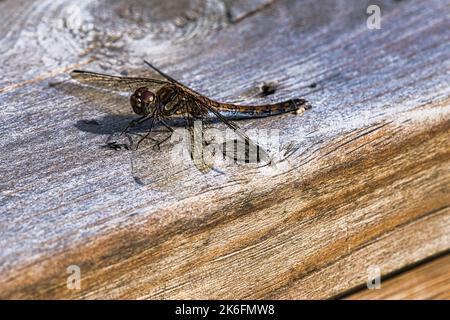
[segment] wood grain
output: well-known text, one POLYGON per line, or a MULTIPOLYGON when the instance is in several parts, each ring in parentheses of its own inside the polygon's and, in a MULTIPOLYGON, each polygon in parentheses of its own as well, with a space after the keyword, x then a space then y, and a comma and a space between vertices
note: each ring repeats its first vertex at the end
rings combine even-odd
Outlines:
POLYGON ((375 1, 382 8, 382 29, 373 31, 366 27, 366 8, 373 1, 230 1, 208 0, 186 1, 82 1, 0 1, 0 41, 2 69, 0 76, 0 251, 0 298, 332 298, 365 283, 369 265, 379 265, 385 275, 450 248, 450 94, 449 5, 444 1, 375 1), (67 71, 75 67, 114 74, 154 75, 141 64, 144 57, 199 92, 219 101, 249 104, 272 102, 305 96, 314 107, 303 114, 239 121, 241 128, 276 129, 279 133, 280 147, 270 151, 278 160, 277 170, 266 172, 251 166, 228 164, 207 174, 198 173, 190 162, 173 162, 169 152, 115 151, 101 148, 109 134, 120 131, 133 116, 126 97, 79 86, 68 79, 67 71), (78 265, 81 270, 81 290, 69 290, 66 285, 68 265, 78 265), (276 93, 262 98, 258 93, 258 86, 266 80, 278 83, 276 93), (137 163, 148 184, 140 186, 132 177, 137 163))
POLYGON ((422 300, 429 299, 450 300, 450 254, 443 257, 438 258, 382 282, 380 289, 374 290, 364 289, 345 298, 347 299, 392 299, 422 300))

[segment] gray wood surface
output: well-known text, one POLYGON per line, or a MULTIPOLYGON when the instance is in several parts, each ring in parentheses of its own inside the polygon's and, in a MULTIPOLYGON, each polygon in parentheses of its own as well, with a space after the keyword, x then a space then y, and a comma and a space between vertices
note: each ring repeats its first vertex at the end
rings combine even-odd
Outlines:
POLYGON ((182 1, 40 1, 0 1, 0 151, 0 297, 137 298, 327 298, 365 283, 367 266, 377 264, 385 274, 450 248, 449 139, 450 92, 449 1, 228 1, 210 0, 182 1), (143 59, 151 61, 164 71, 203 94, 220 101, 248 104, 274 102, 305 96, 314 107, 303 114, 239 121, 241 128, 279 129, 281 148, 272 151, 281 161, 276 172, 262 172, 254 167, 230 164, 204 175, 187 162, 173 163, 168 152, 116 151, 101 148, 109 134, 119 131, 134 117, 125 96, 87 88, 70 81, 68 71, 77 68, 109 73, 154 76, 142 63, 143 59), (378 4, 382 11, 381 30, 369 30, 366 25, 368 4, 378 4), (67 266, 80 265, 82 278, 81 290, 66 289, 67 266), (276 93, 261 98, 257 89, 264 81, 278 83, 276 93), (148 184, 137 184, 133 177, 133 166, 138 166, 148 184))

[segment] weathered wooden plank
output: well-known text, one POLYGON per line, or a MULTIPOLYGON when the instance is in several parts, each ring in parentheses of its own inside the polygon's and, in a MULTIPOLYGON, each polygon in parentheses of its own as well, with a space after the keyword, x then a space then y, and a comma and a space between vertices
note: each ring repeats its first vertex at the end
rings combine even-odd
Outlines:
POLYGON ((223 2, 212 1, 172 2, 155 1, 151 6, 145 1, 84 2, 75 6, 65 1, 6 1, 0 2, 2 63, 0 107, 1 158, 0 273, 0 297, 147 298, 300 298, 329 298, 365 282, 367 263, 380 265, 386 273, 450 248, 449 201, 449 110, 449 65, 447 3, 439 1, 378 2, 382 9, 382 30, 365 28, 367 1, 276 1, 223 2), (188 163, 173 163, 168 152, 116 152, 99 147, 110 133, 121 129, 132 117, 125 99, 66 83, 48 86, 67 79, 66 70, 82 67, 111 73, 152 74, 142 67, 142 58, 149 59, 180 80, 215 99, 232 102, 261 103, 305 96, 313 103, 313 109, 300 116, 289 115, 240 122, 242 128, 279 129, 281 145, 273 154, 284 155, 275 173, 229 164, 219 173, 200 174, 188 163), (81 291, 66 289, 67 266, 80 265, 82 278, 81 291), (135 183, 130 168, 139 159, 149 179, 162 178, 144 186, 135 183), (274 95, 260 98, 256 89, 262 81, 277 81, 278 87, 274 95))
POLYGON ((372 274, 370 270, 375 267, 379 268, 382 278, 398 268, 403 264, 407 265, 445 249, 448 241, 449 210, 444 209, 413 222, 400 225, 376 239, 365 243, 356 249, 348 249, 348 253, 337 260, 328 264, 317 270, 313 267, 311 271, 302 274, 289 285, 281 288, 271 295, 272 298, 284 299, 288 298, 293 299, 307 299, 327 297, 339 297, 350 288, 366 284, 368 279, 372 274), (426 246, 423 239, 427 239, 426 246))
POLYGON ((450 254, 443 257, 438 258, 400 274, 383 282, 379 289, 375 290, 362 290, 346 297, 346 299, 407 299, 424 300, 429 299, 450 300, 450 254))

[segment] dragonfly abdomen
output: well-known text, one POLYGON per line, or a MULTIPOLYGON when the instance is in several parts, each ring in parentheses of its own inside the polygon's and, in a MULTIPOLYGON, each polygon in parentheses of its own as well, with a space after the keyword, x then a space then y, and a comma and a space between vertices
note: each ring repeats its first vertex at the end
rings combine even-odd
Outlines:
POLYGON ((237 114, 241 114, 246 116, 255 117, 267 116, 278 115, 284 113, 298 111, 303 108, 302 112, 310 108, 310 106, 306 100, 302 99, 292 99, 290 100, 273 104, 250 106, 239 105, 223 103, 218 103, 216 107, 217 110, 223 112, 229 112, 237 114))

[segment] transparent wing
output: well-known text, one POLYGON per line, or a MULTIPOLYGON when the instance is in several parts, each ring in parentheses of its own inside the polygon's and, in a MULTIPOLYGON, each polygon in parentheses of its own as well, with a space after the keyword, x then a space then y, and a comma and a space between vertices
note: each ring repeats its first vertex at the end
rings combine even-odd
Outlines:
MULTIPOLYGON (((132 175, 136 183, 140 185, 152 185, 152 188, 163 190, 169 190, 173 191, 178 185, 183 185, 182 181, 188 182, 197 177, 205 175, 202 179, 206 179, 206 174, 210 173, 213 166, 213 160, 207 158, 211 148, 206 148, 204 142, 197 137, 203 135, 194 124, 192 118, 187 117, 175 122, 167 120, 171 130, 167 130, 160 121, 152 132, 152 134, 140 143, 137 150, 131 150, 132 171, 132 175)), ((129 143, 126 140, 124 144, 120 143, 112 145, 120 147, 129 143)), ((133 137, 134 143, 142 137, 141 136, 133 137)))
POLYGON ((186 113, 186 128, 188 132, 188 146, 190 155, 194 165, 200 172, 205 173, 209 172, 214 166, 214 153, 215 149, 208 146, 204 139, 206 126, 208 125, 203 118, 201 126, 195 125, 194 118, 190 115, 186 113))
POLYGON ((149 78, 137 77, 127 77, 115 76, 93 72, 80 70, 73 70, 70 74, 73 79, 79 82, 84 84, 102 89, 107 89, 119 91, 134 91, 136 88, 145 86, 148 87, 157 87, 169 83, 167 81, 149 78))
POLYGON ((238 140, 234 139, 230 141, 225 141, 221 147, 225 155, 236 160, 240 160, 244 159, 245 162, 254 162, 250 160, 253 159, 257 162, 263 162, 266 164, 271 164, 271 159, 268 153, 251 139, 247 134, 243 132, 241 128, 233 122, 225 117, 213 106, 203 102, 196 98, 195 104, 199 107, 205 109, 216 117, 220 121, 233 130, 236 135, 243 140, 238 140))

